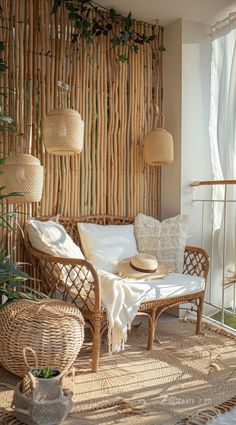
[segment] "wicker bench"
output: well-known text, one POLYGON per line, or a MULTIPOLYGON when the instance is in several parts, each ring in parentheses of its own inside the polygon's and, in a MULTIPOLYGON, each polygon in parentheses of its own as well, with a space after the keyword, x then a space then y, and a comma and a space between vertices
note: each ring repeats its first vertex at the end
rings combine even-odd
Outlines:
MULTIPOLYGON (((96 270, 90 262, 83 260, 57 257, 53 257, 36 250, 30 245, 26 225, 25 234, 25 245, 31 260, 35 267, 36 274, 40 280, 40 290, 53 298, 59 297, 65 301, 75 304, 81 311, 91 330, 93 339, 92 354, 92 371, 96 372, 98 368, 100 352, 100 343, 101 337, 107 327, 106 314, 101 301, 101 292, 99 278, 96 270), (66 284, 67 278, 65 272, 70 284, 66 284), (80 283, 78 286, 78 279, 80 283)), ((178 305, 182 303, 190 302, 194 302, 197 315, 196 333, 201 333, 201 327, 204 296, 205 292, 201 291, 181 296, 153 301, 143 302, 140 306, 138 314, 146 315, 149 320, 149 327, 147 348, 150 350, 153 344, 154 335, 158 319, 163 312, 170 307, 178 305)), ((69 217, 60 217, 59 221, 77 245, 81 246, 80 237, 77 228, 77 223, 82 222, 93 223, 105 225, 112 224, 119 225, 132 223, 133 219, 114 216, 103 215, 99 216, 86 216, 77 218, 69 217)), ((197 247, 186 246, 184 256, 184 260, 183 273, 192 275, 201 276, 207 279, 209 267, 209 260, 206 251, 197 247)), ((40 217, 36 219, 44 221, 51 217, 40 217)))

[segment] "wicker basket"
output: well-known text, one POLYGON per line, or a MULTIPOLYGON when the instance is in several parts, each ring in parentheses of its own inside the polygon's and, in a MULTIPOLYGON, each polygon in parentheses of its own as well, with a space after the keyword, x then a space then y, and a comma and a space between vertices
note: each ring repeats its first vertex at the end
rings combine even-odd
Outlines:
POLYGON ((84 336, 84 320, 79 309, 66 302, 55 300, 47 300, 36 302, 25 300, 21 300, 5 306, 0 311, 0 339, 1 343, 0 358, 0 363, 9 371, 19 376, 23 377, 27 371, 22 353, 24 347, 29 346, 36 352, 39 366, 57 368, 63 371, 68 370, 76 358, 79 351, 82 345, 84 336))
POLYGON ((22 382, 18 383, 14 392, 12 405, 16 418, 22 422, 22 424, 33 425, 54 425, 61 424, 67 415, 70 411, 72 406, 71 398, 66 394, 62 392, 61 396, 55 399, 49 400, 35 400, 32 398, 25 396, 22 392, 22 382))
POLYGON ((55 375, 47 378, 41 378, 34 375, 35 370, 39 371, 37 355, 31 347, 25 347, 23 350, 23 356, 25 364, 28 369, 28 373, 24 376, 23 381, 17 384, 13 395, 12 408, 17 419, 28 425, 56 425, 62 423, 69 412, 72 406, 71 394, 69 394, 68 390, 62 388, 62 378, 64 374, 60 370, 54 369, 55 375), (35 367, 33 368, 29 367, 27 351, 33 355, 35 363, 35 367), (28 391, 24 391, 26 387, 28 391), (27 386, 24 385, 26 381, 27 386))
POLYGON ((39 159, 31 155, 27 154, 20 154, 13 157, 10 157, 5 160, 4 165, 0 168, 3 174, 0 178, 0 185, 5 187, 3 194, 8 194, 13 192, 17 192, 21 193, 21 196, 16 196, 8 198, 9 202, 13 203, 17 202, 21 203, 26 202, 38 202, 41 200, 43 187, 43 166, 41 166, 39 159))
POLYGON ((72 109, 63 109, 51 111, 48 115, 44 120, 44 135, 45 147, 47 151, 52 154, 59 155, 70 155, 80 153, 83 147, 84 124, 79 113, 72 109))

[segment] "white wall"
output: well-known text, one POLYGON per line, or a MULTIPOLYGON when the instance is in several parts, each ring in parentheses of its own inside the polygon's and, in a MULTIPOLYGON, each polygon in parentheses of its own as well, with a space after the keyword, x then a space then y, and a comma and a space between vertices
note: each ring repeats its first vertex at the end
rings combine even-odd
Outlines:
POLYGON ((181 118, 182 110, 181 106, 182 72, 182 21, 178 20, 168 26, 164 30, 164 43, 166 51, 163 55, 163 91, 164 95, 163 110, 165 118, 165 128, 173 134, 174 144, 174 155, 175 159, 173 163, 162 167, 161 172, 161 218, 169 217, 179 213, 181 206, 181 118))
POLYGON ((190 236, 192 244, 201 245, 201 232, 199 232, 201 223, 201 204, 192 202, 192 197, 209 197, 207 190, 203 190, 199 188, 194 189, 189 186, 190 182, 198 180, 212 180, 208 126, 209 126, 210 95, 211 50, 211 40, 209 35, 210 29, 207 25, 183 20, 182 23, 182 122, 181 177, 181 213, 189 215, 191 219, 191 223, 190 236))
MULTIPOLYGON (((161 217, 164 218, 179 213, 189 215, 191 220, 190 238, 188 242, 192 244, 201 245, 201 204, 192 202, 193 190, 190 186, 190 182, 198 180, 208 180, 212 179, 208 130, 209 118, 210 90, 211 44, 209 33, 209 27, 204 24, 192 22, 180 19, 166 27, 164 31, 164 43, 167 50, 164 54, 163 76, 164 90, 164 113, 166 117, 165 127, 173 134, 175 151, 175 160, 173 164, 162 167, 161 217)), ((195 189, 196 194, 202 196, 202 190, 195 189)))

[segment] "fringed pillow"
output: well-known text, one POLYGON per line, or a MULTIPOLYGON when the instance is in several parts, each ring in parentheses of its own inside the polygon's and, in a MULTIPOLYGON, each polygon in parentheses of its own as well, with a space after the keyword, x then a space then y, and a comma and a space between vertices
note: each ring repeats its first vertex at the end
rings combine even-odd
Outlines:
POLYGON ((185 215, 180 215, 166 219, 161 222, 154 218, 141 213, 136 216, 134 223, 135 236, 136 238, 139 252, 144 252, 150 254, 155 255, 160 262, 168 262, 173 268, 174 272, 182 273, 183 269, 184 252, 189 226, 189 218, 185 215))

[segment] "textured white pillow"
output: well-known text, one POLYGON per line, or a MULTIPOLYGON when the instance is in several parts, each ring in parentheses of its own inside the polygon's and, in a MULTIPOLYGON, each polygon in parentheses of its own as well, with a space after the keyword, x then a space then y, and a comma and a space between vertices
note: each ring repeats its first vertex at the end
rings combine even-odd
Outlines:
MULTIPOLYGON (((79 259, 85 259, 80 247, 76 245, 70 236, 65 230, 64 227, 55 221, 51 220, 42 222, 42 221, 31 219, 28 222, 28 231, 29 239, 33 247, 36 249, 52 256, 79 259)), ((58 278, 58 270, 60 273, 60 282, 64 281, 64 285, 70 287, 70 297, 77 297, 79 292, 81 298, 84 298, 87 304, 89 303, 93 295, 87 296, 91 288, 89 282, 93 282, 93 276, 84 266, 80 267, 67 265, 58 264, 58 269, 55 274, 55 278, 58 278)), ((47 272, 54 274, 54 268, 47 264, 47 272)), ((46 260, 41 260, 42 265, 44 266, 46 260)), ((61 294, 56 292, 56 296, 60 298, 61 294)))
POLYGON ((82 246, 86 259, 92 262, 97 269, 101 269, 108 272, 116 273, 118 263, 125 258, 133 256, 137 254, 137 246, 134 234, 134 224, 126 225, 100 225, 89 223, 78 223, 78 229, 81 239, 82 246))
POLYGON ((156 256, 159 261, 167 262, 173 266, 173 271, 182 273, 183 267, 184 252, 189 226, 189 220, 188 216, 182 215, 166 219, 161 222, 155 218, 147 216, 143 214, 138 214, 135 219, 134 223, 135 235, 137 242, 139 252, 145 252, 156 256))
POLYGON ((65 231, 64 227, 55 221, 51 220, 47 221, 41 221, 33 219, 29 219, 27 224, 29 239, 33 247, 38 250, 50 255, 55 256, 74 258, 83 259, 85 258, 80 248, 73 241, 69 234, 65 231))

